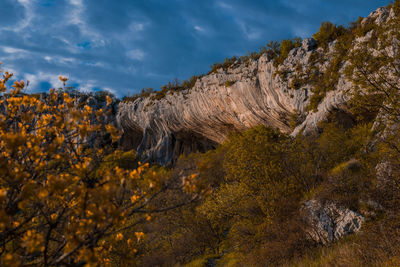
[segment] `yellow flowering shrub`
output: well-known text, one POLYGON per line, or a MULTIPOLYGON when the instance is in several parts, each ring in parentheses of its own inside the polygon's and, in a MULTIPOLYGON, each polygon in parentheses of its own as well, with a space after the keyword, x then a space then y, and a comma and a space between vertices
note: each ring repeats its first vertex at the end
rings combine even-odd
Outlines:
MULTIPOLYGON (((158 182, 143 178, 143 171, 147 168, 146 164, 139 164, 136 169, 123 168, 105 161, 112 159, 116 162, 127 155, 106 147, 98 148, 89 145, 89 141, 100 133, 108 132, 113 141, 118 140, 118 131, 114 126, 101 123, 107 111, 92 109, 89 105, 77 106, 77 101, 68 94, 60 90, 51 89, 45 98, 23 93, 24 81, 15 82, 11 90, 7 90, 7 83, 13 75, 6 71, 0 81, 0 102, 0 266, 37 265, 51 266, 60 265, 97 265, 105 266, 110 265, 110 252, 116 242, 125 242, 128 249, 134 253, 138 242, 143 238, 143 232, 137 232, 133 239, 122 235, 122 230, 134 226, 133 220, 145 220, 150 218, 150 212, 146 210, 151 195, 161 190, 158 182)), ((60 77, 61 82, 65 85, 67 78, 60 77)), ((113 101, 107 96, 107 105, 113 101)))

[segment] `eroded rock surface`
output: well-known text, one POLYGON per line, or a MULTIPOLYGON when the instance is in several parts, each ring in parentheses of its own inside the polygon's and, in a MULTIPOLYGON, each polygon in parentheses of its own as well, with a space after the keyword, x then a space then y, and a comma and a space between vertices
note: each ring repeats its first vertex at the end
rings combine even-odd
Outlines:
POLYGON ((318 200, 310 200, 304 204, 304 209, 306 218, 309 223, 307 231, 311 239, 320 244, 325 244, 336 241, 349 234, 357 233, 360 229, 364 221, 364 217, 358 213, 343 207, 339 207, 332 203, 322 205, 318 200))
MULTIPOLYGON (((151 97, 140 98, 133 102, 120 104, 117 119, 124 131, 132 141, 134 148, 147 159, 163 164, 171 162, 179 153, 178 148, 184 146, 185 140, 190 138, 194 143, 193 148, 200 151, 204 151, 225 140, 226 136, 231 132, 243 130, 261 124, 276 128, 286 133, 292 133, 289 123, 290 115, 297 113, 307 118, 294 132, 302 131, 309 132, 314 130, 318 121, 322 120, 326 114, 346 101, 341 89, 328 95, 321 104, 317 113, 309 113, 305 111, 311 93, 310 88, 306 86, 297 90, 289 89, 290 79, 284 82, 277 74, 272 62, 264 55, 257 60, 253 60, 246 64, 242 64, 233 69, 223 70, 205 76, 198 80, 192 89, 173 94, 167 94, 162 100, 151 100, 151 97)), ((311 39, 305 39, 302 46, 291 51, 284 64, 285 69, 293 69, 298 63, 306 65, 311 54, 315 48, 315 41, 311 39)), ((341 86, 346 87, 346 83, 343 79, 341 86)))
MULTIPOLYGON (((282 79, 275 74, 277 70, 267 56, 263 55, 257 60, 252 60, 227 70, 222 69, 198 79, 195 85, 192 89, 172 94, 168 94, 160 100, 154 100, 150 97, 144 98, 139 98, 133 102, 120 102, 117 120, 124 131, 125 140, 123 142, 129 148, 136 149, 145 159, 162 164, 167 164, 174 161, 181 153, 197 151, 205 151, 222 142, 230 132, 238 131, 262 124, 271 127, 277 128, 283 132, 296 135, 302 132, 306 134, 316 130, 317 124, 328 116, 332 111, 341 109, 348 100, 346 93, 352 86, 342 74, 334 91, 328 92, 320 104, 316 112, 306 110, 311 94, 310 86, 305 85, 295 90, 289 87, 298 65, 307 66, 310 56, 317 48, 313 39, 305 39, 300 47, 293 49, 283 64, 279 66, 278 70, 284 69, 289 70, 288 79, 282 79), (298 114, 303 122, 293 130, 289 126, 289 120, 292 114, 298 114)), ((371 13, 368 19, 373 19, 381 23, 388 15, 388 11, 383 8, 371 13)), ((327 52, 327 57, 335 44, 331 44, 327 52)))

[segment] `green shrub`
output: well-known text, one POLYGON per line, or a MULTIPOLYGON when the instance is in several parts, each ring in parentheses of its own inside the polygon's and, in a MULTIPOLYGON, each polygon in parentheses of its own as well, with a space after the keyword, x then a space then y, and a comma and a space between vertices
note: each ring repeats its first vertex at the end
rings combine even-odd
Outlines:
POLYGON ((302 43, 302 39, 300 38, 295 38, 293 39, 288 39, 281 41, 279 51, 279 55, 274 61, 274 66, 276 67, 284 62, 285 60, 288 56, 290 51, 295 48, 300 47, 302 43))
POLYGON ((229 87, 233 85, 234 84, 236 83, 233 81, 226 81, 225 83, 225 87, 229 87))
POLYGON ((217 70, 221 68, 225 71, 230 68, 234 67, 235 65, 240 64, 240 61, 241 59, 235 56, 234 56, 230 58, 225 58, 224 62, 221 63, 217 62, 210 66, 211 69, 209 73, 208 74, 212 73, 216 73, 219 71, 217 70))
POLYGON ((346 28, 342 26, 338 26, 329 22, 323 22, 320 27, 319 31, 313 35, 313 38, 317 41, 318 45, 324 48, 325 49, 328 47, 329 43, 337 39, 341 36, 345 34, 346 34, 347 30, 346 28))
POLYGON ((143 88, 139 94, 131 95, 133 96, 124 96, 122 100, 124 102, 133 102, 137 99, 140 98, 144 98, 148 97, 154 92, 153 88, 143 88))

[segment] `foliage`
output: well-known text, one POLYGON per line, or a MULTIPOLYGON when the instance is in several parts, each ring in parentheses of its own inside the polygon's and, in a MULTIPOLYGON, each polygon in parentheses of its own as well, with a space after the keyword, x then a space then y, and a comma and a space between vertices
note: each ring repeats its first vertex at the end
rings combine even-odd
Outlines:
POLYGON ((160 91, 156 91, 152 88, 148 88, 142 89, 140 93, 130 96, 125 96, 122 101, 125 102, 132 102, 139 98, 145 98, 150 97, 151 100, 158 100, 163 99, 168 93, 172 94, 176 92, 184 91, 185 90, 189 90, 194 87, 194 86, 198 79, 199 79, 205 75, 198 75, 200 76, 193 75, 189 80, 185 80, 181 82, 180 83, 176 77, 173 82, 168 82, 168 84, 161 86, 161 90, 160 91))
MULTIPOLYGON (((329 63, 323 72, 319 69, 321 64, 325 64, 325 60, 321 57, 323 56, 317 52, 317 57, 309 63, 311 68, 307 71, 310 73, 310 78, 309 82, 311 82, 313 95, 310 99, 310 103, 307 109, 316 111, 318 106, 318 105, 325 96, 327 92, 335 89, 340 77, 342 68, 347 56, 347 54, 352 45, 354 38, 354 34, 341 27, 338 34, 337 32, 326 34, 330 37, 320 37, 319 45, 325 46, 320 42, 329 40, 334 36, 336 41, 333 52, 330 56, 329 63)), ((319 34, 324 36, 323 32, 320 31, 319 34)), ((325 43, 326 47, 329 43, 325 43)))
POLYGON ((111 92, 105 91, 97 91, 94 93, 94 97, 97 101, 102 102, 106 102, 108 98, 115 98, 115 97, 111 92))
MULTIPOLYGON (((308 110, 317 111, 319 104, 326 95, 327 92, 335 89, 340 76, 343 71, 343 65, 349 57, 348 52, 352 49, 355 38, 362 36, 373 30, 374 35, 378 31, 378 27, 374 21, 370 19, 364 19, 360 17, 357 22, 351 23, 349 28, 335 25, 329 22, 322 23, 318 32, 313 35, 317 42, 318 46, 322 48, 323 52, 316 50, 312 54, 306 67, 298 65, 290 85, 291 89, 297 89, 307 84, 311 85, 311 90, 313 93, 309 101, 308 110), (332 49, 331 51, 327 51, 330 44, 332 49)), ((284 79, 286 79, 287 70, 282 70, 277 73, 284 79)), ((373 34, 371 41, 377 39, 373 34)), ((357 55, 361 58, 362 55, 357 55)))
POLYGON ((226 81, 225 83, 225 87, 230 87, 236 83, 233 81, 226 81))
MULTIPOLYGON (((317 40, 317 44, 320 48, 313 51, 309 59, 308 63, 304 66, 298 63, 293 74, 291 70, 283 68, 276 72, 283 81, 287 80, 289 72, 291 74, 291 81, 289 85, 291 89, 296 90, 306 85, 310 85, 312 93, 307 109, 310 110, 317 111, 318 105, 324 98, 327 92, 335 89, 341 74, 343 65, 347 57, 347 53, 351 48, 354 39, 356 35, 352 32, 356 31, 358 26, 353 26, 355 28, 347 29, 342 26, 337 26, 328 22, 323 22, 318 32, 312 36, 317 40), (332 48, 329 52, 327 49, 330 44, 332 48)), ((289 50, 293 48, 288 42, 287 46, 289 50)), ((301 45, 297 42, 294 47, 301 45)))
MULTIPOLYGON (((398 75, 392 71, 398 71, 398 53, 379 54, 368 51, 372 47, 396 43, 398 29, 389 35, 382 34, 396 28, 400 23, 384 25, 381 30, 359 21, 347 29, 331 24, 324 24, 316 36, 320 48, 313 52, 308 66, 298 66, 298 72, 305 75, 299 79, 300 86, 307 78, 313 86, 312 109, 316 108, 327 92, 334 89, 339 80, 339 73, 345 70, 343 64, 347 59, 350 63, 346 70, 347 78, 354 83, 353 99, 347 111, 333 110, 327 121, 318 125, 318 132, 305 136, 290 137, 275 130, 260 126, 230 136, 215 150, 202 154, 198 153, 182 157, 171 171, 171 176, 189 177, 194 172, 197 179, 191 180, 190 186, 202 192, 202 198, 188 206, 167 212, 153 221, 142 225, 149 239, 139 245, 138 256, 141 264, 146 266, 163 265, 204 265, 214 263, 218 266, 257 266, 261 262, 268 266, 291 265, 299 266, 344 265, 380 266, 399 263, 400 249, 389 240, 398 240, 398 210, 400 198, 399 179, 399 135, 397 126, 398 118, 398 75), (316 199, 323 203, 332 202, 363 214, 366 220, 362 233, 345 239, 329 247, 321 248, 310 240, 304 230, 308 226, 299 212, 303 203, 310 199, 316 199), (372 39, 349 55, 355 37, 372 30, 377 32, 371 34, 372 39), (376 174, 376 165, 383 162, 390 164, 391 175, 382 182, 376 174), (329 57, 322 53, 334 39, 338 41, 331 46, 329 57), (322 70, 318 67, 327 66, 322 70)), ((293 44, 289 41, 282 44, 274 43, 266 53, 276 61, 285 59, 293 44)), ((177 193, 160 196, 159 201, 173 204, 185 197, 177 193)), ((241 59, 235 58, 215 68, 224 70, 234 67, 241 59)), ((292 126, 300 121, 293 115, 292 126)))
MULTIPOLYGON (((353 85, 351 104, 353 112, 358 113, 361 118, 370 117, 376 117, 375 122, 375 129, 378 133, 378 149, 393 166, 398 166, 399 151, 400 147, 398 130, 400 119, 400 55, 398 52, 400 47, 399 43, 400 37, 400 14, 398 7, 400 4, 397 0, 393 5, 397 14, 385 23, 375 28, 371 35, 358 45, 352 52, 349 57, 350 63, 346 70, 347 78, 352 81, 353 85)), ((397 171, 394 167, 393 171, 397 171)))
POLYGON ((300 137, 294 140, 273 130, 261 126, 232 137, 222 146, 225 147, 224 167, 226 183, 220 185, 199 207, 199 212, 208 218, 213 224, 228 229, 227 240, 224 244, 225 249, 238 251, 245 255, 243 260, 248 261, 258 254, 257 259, 254 264, 262 258, 272 264, 282 263, 288 256, 292 257, 310 245, 304 235, 304 223, 298 214, 300 201, 306 194, 319 186, 330 168, 345 158, 355 153, 361 145, 357 143, 345 150, 330 145, 339 142, 351 144, 355 141, 346 132, 333 125, 323 126, 323 134, 318 139, 300 137), (280 257, 277 253, 279 249, 285 256, 280 257), (275 228, 278 223, 280 228, 275 228))
MULTIPOLYGON (((366 195, 363 190, 370 190, 370 185, 365 182, 371 169, 363 159, 369 138, 371 125, 362 123, 345 129, 333 115, 330 121, 320 125, 320 134, 305 137, 299 136, 293 139, 275 130, 260 126, 231 136, 215 150, 202 154, 197 153, 182 157, 171 172, 183 176, 191 173, 197 173, 196 187, 204 192, 202 200, 177 210, 170 211, 162 216, 158 216, 151 226, 152 231, 145 234, 153 239, 146 245, 147 249, 140 257, 143 265, 206 263, 212 254, 216 264, 255 265, 259 262, 265 262, 272 265, 280 265, 313 250, 314 244, 307 238, 304 230, 306 225, 299 213, 301 203, 306 199, 315 198, 325 201, 334 201, 358 210, 361 197, 366 195), (359 172, 361 166, 351 163, 354 158, 359 158, 365 171, 359 172)), ((164 197, 162 201, 175 201, 180 195, 175 193, 164 197)))
MULTIPOLYGON (((397 16, 384 25, 378 26, 361 18, 348 29, 325 22, 315 36, 320 47, 311 55, 309 66, 296 66, 297 71, 303 75, 292 87, 299 88, 306 78, 314 86, 310 109, 315 109, 327 92, 334 89, 343 70, 353 85, 348 111, 333 110, 326 121, 318 125, 318 131, 307 136, 291 137, 276 130, 261 126, 231 135, 213 151, 182 156, 172 168, 142 165, 138 162, 134 151, 115 151, 109 146, 95 147, 90 140, 106 131, 115 142, 118 138, 118 130, 103 123, 108 110, 95 110, 84 104, 76 105, 74 97, 62 91, 52 91, 45 97, 22 94, 24 82, 16 82, 13 90, 3 95, 0 100, 0 265, 72 265, 157 266, 203 266, 209 264, 220 266, 257 266, 261 263, 268 266, 323 266, 327 265, 374 266, 398 265, 400 256, 399 238, 400 164, 400 134, 398 130, 400 117, 400 58, 398 53, 400 36, 400 0, 392 4, 397 16), (328 247, 320 247, 307 237, 307 224, 301 214, 301 205, 310 199, 337 204, 361 213, 366 220, 361 232, 328 247), (354 39, 367 33, 371 36, 350 52, 354 39), (322 54, 336 39, 328 58, 322 54), (378 175, 381 164, 385 172, 378 175), (349 62, 346 69, 342 66, 345 60, 349 62)), ((300 40, 286 40, 281 43, 273 42, 266 48, 245 58, 227 59, 221 67, 225 70, 247 60, 256 59, 263 53, 279 64, 283 62, 292 48, 300 45, 300 40)), ((149 89, 143 90, 141 97, 161 98, 169 93, 190 89, 196 82, 195 78, 181 84, 176 79, 157 93, 149 89)), ((11 75, 5 72, 0 87, 3 92, 11 75)), ((102 93, 99 98, 111 104, 112 98, 102 93)), ((295 114, 290 122, 293 127, 300 121, 295 114)), ((222 65, 215 65, 217 71, 222 65)))
POLYGON ((320 27, 319 31, 313 35, 313 38, 317 41, 318 45, 325 49, 328 47, 329 43, 330 43, 336 40, 341 36, 347 33, 347 29, 345 29, 342 25, 338 26, 329 22, 323 22, 320 27))
MULTIPOLYGON (((123 242, 127 249, 134 252, 144 233, 133 231, 132 236, 123 236, 122 229, 132 229, 136 221, 141 220, 156 210, 147 210, 152 195, 166 190, 162 179, 145 173, 147 164, 134 168, 135 155, 130 152, 113 151, 106 147, 93 147, 90 141, 102 132, 108 132, 115 143, 119 138, 118 130, 111 125, 103 124, 107 110, 94 110, 86 104, 82 107, 77 105, 75 99, 66 93, 51 90, 46 98, 42 99, 22 93, 24 81, 16 81, 8 94, 0 99, 1 112, 0 117, 0 244, 0 261, 2 266, 29 265, 110 265, 114 245, 123 242)), ((6 83, 13 76, 6 72, 0 82, 2 93, 7 91, 6 83)), ((113 102, 110 96, 104 95, 109 106, 113 102)), ((61 77, 61 81, 66 82, 66 78, 61 77)))
POLYGON ((134 102, 136 99, 141 98, 146 98, 150 96, 154 91, 152 87, 151 89, 150 87, 148 88, 143 88, 139 94, 135 94, 130 96, 124 96, 122 100, 124 102, 134 102))
POLYGON ((276 67, 284 62, 284 61, 288 56, 290 51, 293 49, 301 46, 302 39, 300 38, 293 38, 295 39, 290 39, 282 40, 280 44, 279 51, 279 55, 274 61, 274 66, 276 67))
POLYGON ((230 58, 225 58, 224 62, 220 63, 217 62, 210 66, 211 69, 209 73, 217 73, 219 68, 225 71, 229 68, 234 68, 235 66, 240 64, 240 61, 241 59, 235 56, 234 56, 230 58))

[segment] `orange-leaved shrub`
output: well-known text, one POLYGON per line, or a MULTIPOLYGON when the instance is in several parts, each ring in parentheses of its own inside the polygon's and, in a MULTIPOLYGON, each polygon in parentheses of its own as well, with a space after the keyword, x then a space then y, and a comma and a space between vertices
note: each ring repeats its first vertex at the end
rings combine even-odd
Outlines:
MULTIPOLYGON (((134 256, 138 243, 143 239, 143 233, 134 231, 137 221, 149 220, 153 211, 146 208, 153 195, 165 189, 160 178, 154 175, 143 175, 148 164, 142 164, 133 169, 125 161, 133 156, 106 146, 96 147, 90 144, 90 140, 100 134, 109 134, 114 143, 119 137, 118 131, 113 125, 104 123, 107 112, 106 108, 95 110, 87 105, 77 105, 77 100, 61 90, 52 89, 44 98, 23 93, 24 81, 15 82, 9 91, 6 86, 13 74, 5 72, 0 82, 0 89, 2 93, 0 100, 0 266, 34 265, 53 266, 65 265, 74 266, 86 265, 105 266, 110 265, 111 253, 116 244, 122 244, 134 256), (130 228, 135 233, 127 237, 122 233, 130 228)), ((113 101, 107 94, 106 99, 108 106, 113 101)), ((66 78, 60 77, 65 86, 66 78)))

